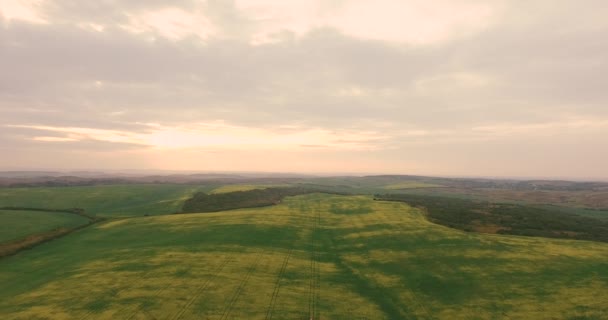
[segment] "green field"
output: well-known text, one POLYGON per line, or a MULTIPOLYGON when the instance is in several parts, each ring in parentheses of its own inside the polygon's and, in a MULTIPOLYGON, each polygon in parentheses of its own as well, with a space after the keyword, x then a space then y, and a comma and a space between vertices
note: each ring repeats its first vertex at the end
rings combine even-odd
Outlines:
POLYGON ((104 222, 0 261, 0 314, 3 319, 298 319, 605 319, 608 315, 608 244, 590 242, 464 233, 428 222, 419 211, 402 203, 373 201, 371 197, 313 194, 287 198, 278 206, 213 213, 141 217, 104 222))
POLYGON ((19 239, 30 235, 53 230, 59 228, 73 228, 88 223, 90 219, 70 213, 54 212, 28 211, 4 210, 0 210, 0 243, 19 239))
POLYGON ((88 214, 113 217, 151 215, 172 213, 179 210, 184 200, 188 198, 197 191, 204 191, 205 187, 186 185, 156 184, 134 185, 109 185, 66 187, 0 188, 0 207, 13 206, 19 206, 31 208, 48 208, 52 209, 77 208, 84 208, 88 214))

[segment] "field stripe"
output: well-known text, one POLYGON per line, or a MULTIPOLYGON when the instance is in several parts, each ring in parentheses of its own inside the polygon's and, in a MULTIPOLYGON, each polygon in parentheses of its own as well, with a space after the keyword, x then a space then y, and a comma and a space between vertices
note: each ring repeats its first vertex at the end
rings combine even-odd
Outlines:
MULTIPOLYGON (((125 319, 129 320, 136 316, 140 311, 144 313, 148 316, 151 317, 152 315, 146 309, 142 309, 143 304, 139 304, 131 314, 126 318, 125 319)), ((230 262, 226 260, 228 260, 233 261, 227 257, 216 267, 211 276, 211 278, 216 278, 217 276, 221 271, 227 262, 230 262)), ((157 297, 161 295, 164 291, 173 286, 174 286, 174 283, 168 283, 167 285, 156 290, 152 296, 153 297, 157 297)), ((212 279, 207 279, 206 283, 211 280, 212 279)), ((206 287, 201 290, 201 291, 205 289, 206 287)))
POLYGON ((220 320, 224 320, 228 318, 233 309, 236 302, 239 298, 244 288, 248 282, 251 276, 257 268, 262 256, 262 252, 259 252, 254 262, 251 264, 247 273, 243 278, 236 289, 233 295, 226 306, 221 316, 220 320))
MULTIPOLYGON (((143 303, 142 305, 141 303, 135 307, 135 310, 125 319, 129 320, 136 316, 140 311, 144 313, 150 317, 150 318, 154 318, 147 310, 143 309, 142 308, 143 303)), ((172 285, 171 283, 167 285, 156 290, 152 296, 153 297, 157 297, 161 294, 168 288, 172 285)))
POLYGON ((144 310, 146 309, 142 310, 145 315, 149 317, 149 319, 153 320, 157 320, 157 318, 151 314, 146 310, 144 310))
POLYGON ((319 208, 314 208, 311 218, 312 222, 311 233, 310 256, 310 274, 309 297, 309 319, 313 320, 320 318, 320 313, 318 309, 319 292, 320 284, 320 275, 318 263, 319 255, 317 248, 317 243, 316 234, 321 220, 319 208))
MULTIPOLYGON (((131 281, 128 282, 117 290, 113 289, 109 290, 114 298, 115 298, 123 291, 129 288, 133 288, 136 284, 142 283, 144 281, 148 279, 148 275, 152 273, 154 270, 154 268, 151 268, 151 269, 144 272, 140 277, 136 278, 135 278, 131 281)), ((85 313, 85 315, 80 319, 86 319, 94 313, 95 313, 95 310, 90 310, 85 313)))
MULTIPOLYGON (((314 304, 315 318, 320 319, 320 311, 318 306, 319 302, 320 290, 320 268, 319 266, 320 254, 319 250, 315 250, 316 257, 315 258, 315 285, 314 290, 315 288, 315 302, 314 304)), ((317 229, 320 227, 321 223, 321 210, 317 209, 317 229)))
MULTIPOLYGON (((408 310, 408 308, 401 300, 367 277, 364 274, 358 273, 356 268, 349 266, 348 262, 344 261, 339 253, 332 256, 337 267, 353 279, 352 283, 355 289, 362 297, 366 298, 373 303, 385 314, 388 319, 416 319, 408 310)), ((366 224, 362 220, 362 216, 354 216, 344 220, 341 222, 343 226, 355 230, 366 224)), ((330 234, 329 241, 333 249, 340 245, 336 243, 336 239, 341 239, 335 235, 335 229, 329 229, 330 234)), ((353 308, 349 308, 348 319, 369 319, 369 316, 354 315, 352 309, 353 308)), ((364 241, 359 234, 355 234, 357 241, 364 241)), ((367 252, 364 256, 366 260, 371 260, 367 252)), ((432 317, 427 319, 433 319, 432 317)))
POLYGON ((191 298, 182 309, 179 310, 177 314, 170 319, 176 320, 181 319, 187 310, 200 296, 208 287, 217 277, 222 271, 227 264, 232 260, 226 257, 222 263, 218 266, 211 277, 207 279, 204 283, 197 288, 194 294, 191 298))
POLYGON ((314 241, 315 227, 314 218, 311 229, 310 257, 310 262, 309 271, 310 275, 309 282, 309 289, 308 293, 309 297, 308 302, 308 311, 309 319, 314 319, 314 311, 313 307, 314 301, 313 289, 314 285, 314 241))
POLYGON ((272 319, 272 316, 275 308, 276 300, 277 296, 278 298, 280 288, 280 284, 287 266, 290 258, 293 252, 293 247, 292 247, 284 259, 279 272, 271 298, 270 303, 268 307, 265 319, 268 320, 272 319))
MULTIPOLYGON (((320 319, 320 311, 318 305, 320 298, 320 287, 321 281, 320 277, 321 277, 319 264, 320 258, 320 253, 321 252, 317 251, 316 276, 316 285, 315 289, 316 289, 315 309, 317 313, 316 317, 320 319)), ((317 215, 317 226, 320 227, 321 225, 321 212, 322 211, 318 210, 317 215)))

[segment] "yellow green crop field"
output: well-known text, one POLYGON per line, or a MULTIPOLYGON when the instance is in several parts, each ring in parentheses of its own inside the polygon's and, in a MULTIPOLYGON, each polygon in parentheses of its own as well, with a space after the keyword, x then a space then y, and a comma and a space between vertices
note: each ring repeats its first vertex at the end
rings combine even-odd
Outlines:
POLYGON ((608 318, 608 244, 590 242, 465 233, 428 222, 420 211, 402 203, 374 201, 371 197, 313 194, 287 198, 278 206, 211 213, 139 217, 103 222, 0 261, 0 316, 4 319, 603 319, 608 318))

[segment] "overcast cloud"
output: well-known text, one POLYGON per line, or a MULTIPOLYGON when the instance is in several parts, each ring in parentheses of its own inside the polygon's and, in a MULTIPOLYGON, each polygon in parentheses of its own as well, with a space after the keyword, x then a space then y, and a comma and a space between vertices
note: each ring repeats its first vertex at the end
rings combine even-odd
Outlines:
POLYGON ((608 2, 601 0, 574 1, 380 0, 234 0, 131 1, 29 0, 0 0, 0 153, 0 169, 144 169, 390 173, 485 176, 608 178, 608 2))

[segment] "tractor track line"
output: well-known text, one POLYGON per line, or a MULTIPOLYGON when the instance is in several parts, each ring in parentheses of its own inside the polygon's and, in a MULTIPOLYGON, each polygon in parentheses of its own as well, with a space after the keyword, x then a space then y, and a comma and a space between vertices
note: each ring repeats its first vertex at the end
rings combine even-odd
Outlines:
POLYGON ((319 254, 317 248, 317 241, 316 236, 317 230, 320 224, 320 211, 318 208, 314 210, 312 218, 312 222, 310 264, 310 277, 309 300, 309 319, 313 320, 319 316, 318 308, 319 286, 320 278, 318 262, 319 254))
POLYGON ((293 251, 293 247, 290 249, 283 262, 279 272, 271 298, 270 303, 268 307, 265 319, 268 320, 272 319, 272 315, 274 311, 276 302, 276 299, 278 296, 280 288, 280 283, 289 261, 293 251))
POLYGON ((234 293, 221 316, 220 320, 224 320, 228 318, 236 302, 240 296, 243 290, 251 276, 256 269, 262 256, 262 252, 260 252, 256 258, 256 259, 249 268, 248 272, 243 278, 234 293))
POLYGON ((227 264, 231 261, 229 258, 225 258, 223 262, 216 268, 212 276, 196 289, 195 293, 182 309, 171 319, 175 320, 180 319, 191 305, 197 300, 204 291, 221 272, 227 264))
MULTIPOLYGON (((123 291, 127 289, 135 287, 132 285, 141 283, 144 281, 148 279, 148 275, 152 273, 155 269, 151 269, 143 273, 140 277, 136 278, 131 281, 127 282, 126 285, 122 286, 120 289, 114 290, 108 290, 111 291, 113 297, 115 298, 123 291)), ((86 319, 94 313, 94 310, 90 310, 81 318, 82 320, 86 319)))
MULTIPOLYGON (((142 309, 142 304, 139 304, 135 309, 130 315, 128 318, 125 319, 130 320, 137 315, 138 312, 141 311, 147 314, 149 314, 148 310, 142 309)), ((163 293, 164 291, 173 286, 174 286, 174 283, 169 283, 167 285, 156 290, 152 296, 153 297, 157 297, 163 293)))
MULTIPOLYGON (((138 304, 130 315, 126 318, 125 319, 129 320, 133 318, 138 312, 141 308, 141 304, 138 304)), ((169 283, 169 285, 162 287, 156 290, 152 296, 152 297, 156 297, 159 295, 171 285, 169 283)), ((144 312, 147 314, 149 314, 147 310, 146 311, 145 309, 141 311, 144 312)), ((168 274, 170 274, 170 272, 165 272, 168 274)), ((127 308, 123 308, 122 310, 126 309, 127 308)))

